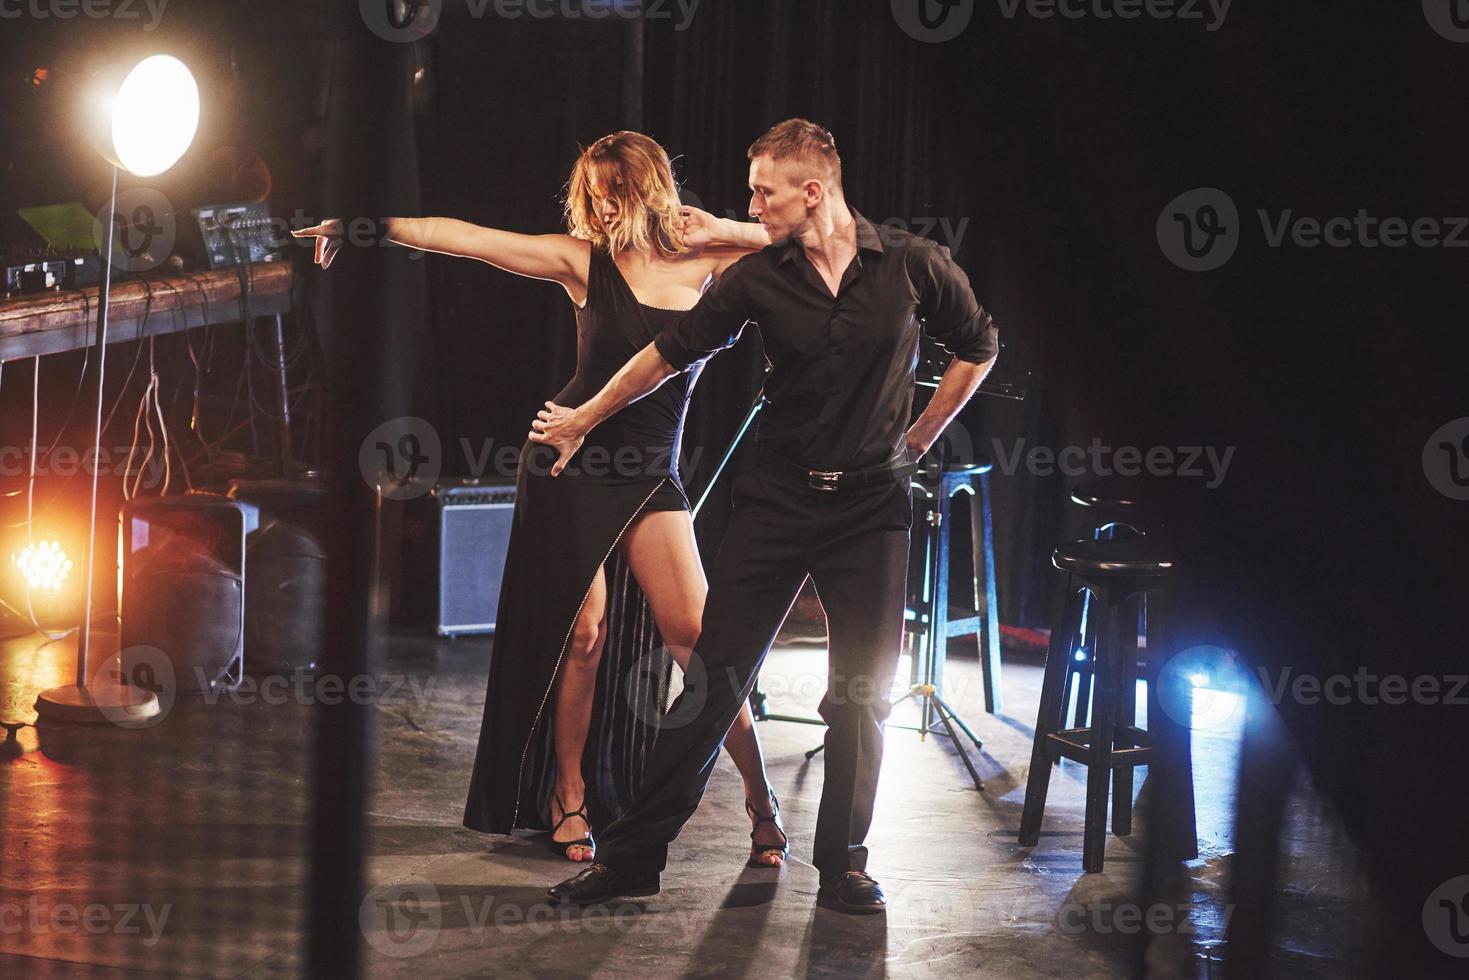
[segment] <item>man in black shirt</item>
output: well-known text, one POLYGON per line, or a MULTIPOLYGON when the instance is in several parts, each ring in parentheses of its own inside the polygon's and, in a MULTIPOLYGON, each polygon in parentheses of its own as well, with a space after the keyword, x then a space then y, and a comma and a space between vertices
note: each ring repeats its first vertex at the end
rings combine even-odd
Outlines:
POLYGON ((845 203, 835 142, 826 130, 802 119, 777 125, 751 147, 751 211, 774 244, 734 265, 692 311, 631 360, 597 396, 575 409, 548 404, 529 438, 558 447, 557 474, 596 424, 690 366, 737 341, 747 321, 756 321, 771 370, 766 387, 769 403, 758 433, 759 462, 733 486, 735 508, 713 569, 701 632, 682 699, 701 698, 704 705, 692 722, 660 731, 633 808, 603 832, 593 866, 549 891, 554 901, 576 904, 657 893, 669 843, 695 810, 712 772, 718 750, 805 578, 811 576, 830 623, 828 690, 818 710, 828 725, 823 790, 814 840, 823 900, 845 912, 880 912, 886 907, 882 890, 866 870, 865 837, 871 822, 892 680, 901 648, 911 511, 907 477, 991 369, 998 351, 997 330, 945 248, 893 228, 879 229, 845 203), (920 327, 954 356, 922 417, 909 428, 920 327))

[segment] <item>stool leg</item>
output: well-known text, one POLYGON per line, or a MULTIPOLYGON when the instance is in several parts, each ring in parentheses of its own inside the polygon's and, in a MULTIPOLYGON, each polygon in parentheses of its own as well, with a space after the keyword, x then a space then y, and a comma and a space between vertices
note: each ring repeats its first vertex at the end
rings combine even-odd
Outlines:
POLYGON ((974 576, 975 607, 980 618, 980 632, 978 638, 985 711, 992 714, 1002 710, 1001 681, 1001 649, 999 613, 996 583, 995 551, 989 477, 986 472, 978 475, 978 493, 970 496, 972 549, 974 576), (983 588, 980 583, 982 574, 983 588))
MULTIPOLYGON (((1118 687, 1117 698, 1117 716, 1118 744, 1133 748, 1135 741, 1130 734, 1123 734, 1127 728, 1136 726, 1137 648, 1138 603, 1142 597, 1138 595, 1124 600, 1119 609, 1122 632, 1119 645, 1117 668, 1118 687)), ((1124 766, 1115 768, 1113 778, 1113 833, 1120 836, 1129 835, 1132 831, 1134 767, 1124 766)))
POLYGON ((1066 666, 1072 637, 1078 628, 1081 611, 1080 593, 1074 588, 1075 582, 1068 576, 1066 590, 1062 598, 1061 613, 1052 632, 1048 649, 1019 836, 1020 845, 1031 846, 1037 843, 1051 774, 1051 753, 1047 737, 1056 731, 1062 708, 1060 697, 1065 680, 1066 666))
MULTIPOLYGON (((1151 797, 1164 803, 1153 810, 1164 818, 1149 822, 1149 834, 1165 838, 1166 843, 1160 852, 1173 860, 1188 861, 1198 857, 1198 842, 1192 767, 1192 729, 1180 723, 1162 709, 1161 670, 1178 647, 1174 637, 1178 636, 1170 618, 1172 612, 1169 591, 1166 587, 1147 595, 1148 647, 1146 658, 1148 683, 1148 728, 1154 747, 1154 766, 1150 768, 1149 780, 1158 779, 1151 797)), ((1191 691, 1173 692, 1173 704, 1184 703, 1191 691)))
MULTIPOLYGON (((951 502, 946 481, 941 484, 939 494, 934 503, 935 564, 931 626, 933 634, 929 675, 924 682, 934 685, 939 692, 945 691, 944 677, 949 637, 950 550, 951 502)), ((931 729, 938 730, 940 714, 929 699, 924 699, 925 725, 931 729)))
MULTIPOLYGON (((1090 723, 1096 658, 1097 638, 1093 635, 1088 635, 1080 647, 1085 650, 1087 659, 1077 665, 1077 693, 1072 723, 1072 728, 1086 728, 1090 723)), ((1094 598, 1087 608, 1093 618, 1097 610, 1094 598)))
POLYGON ((1090 733, 1084 832, 1083 869, 1089 873, 1102 871, 1107 833, 1107 804, 1111 778, 1111 760, 1117 711, 1118 673, 1121 651, 1115 636, 1121 621, 1114 592, 1108 587, 1093 606, 1098 612, 1098 647, 1094 655, 1095 688, 1090 733))

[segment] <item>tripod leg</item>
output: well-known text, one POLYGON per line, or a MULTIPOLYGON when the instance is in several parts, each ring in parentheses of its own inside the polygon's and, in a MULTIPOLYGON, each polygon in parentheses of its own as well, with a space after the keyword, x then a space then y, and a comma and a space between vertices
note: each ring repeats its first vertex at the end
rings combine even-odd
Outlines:
POLYGON ((934 694, 933 699, 942 710, 948 714, 950 718, 970 739, 974 744, 977 750, 983 751, 983 741, 977 736, 947 703, 941 696, 934 694))
POLYGON ((934 697, 935 704, 934 713, 947 731, 951 741, 969 773, 977 790, 982 792, 984 788, 983 782, 962 743, 958 738, 950 719, 950 714, 941 701, 934 697))

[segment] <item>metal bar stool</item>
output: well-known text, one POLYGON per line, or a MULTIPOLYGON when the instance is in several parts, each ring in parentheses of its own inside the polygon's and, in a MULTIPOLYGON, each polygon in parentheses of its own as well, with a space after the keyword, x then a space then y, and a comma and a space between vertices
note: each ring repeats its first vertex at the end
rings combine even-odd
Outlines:
POLYGON ((912 604, 907 617, 922 627, 915 634, 912 682, 919 683, 921 659, 936 660, 932 682, 942 688, 944 657, 936 654, 953 638, 975 636, 980 664, 985 712, 992 714, 1002 710, 1001 657, 992 508, 989 477, 994 462, 984 458, 969 463, 951 462, 937 475, 922 469, 914 479, 914 496, 923 502, 921 539, 915 536, 915 559, 921 550, 921 564, 913 577, 912 604), (954 497, 963 492, 969 495, 974 615, 950 620, 950 522, 954 497))
MULTIPOLYGON (((1133 768, 1154 763, 1154 735, 1136 725, 1137 638, 1138 598, 1157 589, 1175 566, 1170 553, 1154 536, 1071 542, 1055 550, 1054 566, 1070 574, 1061 614, 1048 651, 1019 838, 1022 846, 1034 846, 1038 840, 1053 762, 1066 758, 1088 766, 1082 867, 1089 873, 1103 870, 1109 783, 1113 796, 1112 831, 1121 836, 1132 832, 1133 768), (1094 705, 1090 727, 1063 728, 1065 706, 1062 700, 1071 643, 1081 625, 1083 594, 1094 596, 1097 644, 1093 654, 1095 676, 1094 705)), ((1149 728, 1161 718, 1155 662, 1150 660, 1147 682, 1149 728)), ((1184 772, 1191 771, 1185 746, 1181 763, 1184 772)), ((1190 825, 1193 821, 1191 792, 1187 801, 1190 825)))

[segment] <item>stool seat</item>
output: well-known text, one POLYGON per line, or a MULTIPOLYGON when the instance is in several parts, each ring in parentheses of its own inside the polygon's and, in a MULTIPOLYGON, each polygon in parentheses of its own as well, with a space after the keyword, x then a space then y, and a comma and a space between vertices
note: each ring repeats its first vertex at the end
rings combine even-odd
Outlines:
POLYGON ((965 462, 955 460, 945 463, 944 470, 945 476, 986 474, 993 470, 993 460, 982 456, 965 462))
POLYGON ((1114 478, 1104 478, 1075 486, 1071 493, 1071 500, 1080 506, 1098 509, 1127 510, 1134 510, 1143 506, 1138 484, 1134 481, 1114 478))
POLYGON ((1171 551, 1154 537, 1138 537, 1107 540, 1088 539, 1067 543, 1057 548, 1053 555, 1053 564, 1059 569, 1080 575, 1094 577, 1157 577, 1165 574, 1173 568, 1174 562, 1171 551))

